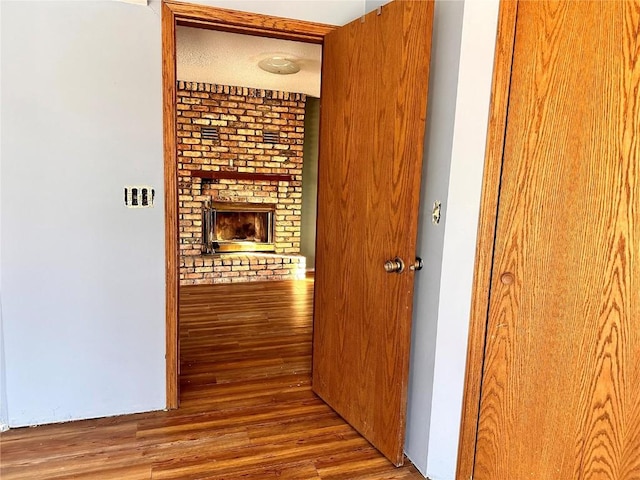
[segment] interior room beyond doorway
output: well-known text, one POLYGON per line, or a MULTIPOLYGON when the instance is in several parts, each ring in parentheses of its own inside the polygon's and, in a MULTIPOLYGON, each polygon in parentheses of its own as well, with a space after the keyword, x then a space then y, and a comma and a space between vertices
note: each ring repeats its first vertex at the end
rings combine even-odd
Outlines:
POLYGON ((186 27, 177 27, 177 136, 180 285, 194 285, 301 279, 314 268, 317 155, 321 54, 321 45, 186 27), (290 75, 286 65, 298 71, 290 75))

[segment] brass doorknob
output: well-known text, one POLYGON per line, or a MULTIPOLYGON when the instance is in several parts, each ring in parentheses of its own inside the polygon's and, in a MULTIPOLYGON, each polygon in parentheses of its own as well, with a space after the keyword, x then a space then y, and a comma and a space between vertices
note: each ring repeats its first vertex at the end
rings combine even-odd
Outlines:
POLYGON ((396 259, 386 261, 384 264, 384 268, 387 273, 401 273, 404 271, 405 265, 403 261, 398 257, 394 258, 396 259))

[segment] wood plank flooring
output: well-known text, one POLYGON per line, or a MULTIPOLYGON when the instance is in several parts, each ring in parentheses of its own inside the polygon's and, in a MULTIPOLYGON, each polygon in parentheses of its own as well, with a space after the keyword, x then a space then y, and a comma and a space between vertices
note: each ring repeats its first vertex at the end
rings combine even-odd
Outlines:
POLYGON ((287 282, 183 287, 180 293, 181 406, 178 410, 131 415, 12 430, 0 435, 0 478, 4 480, 27 479, 228 480, 339 480, 403 480, 423 478, 411 464, 397 470, 327 406, 311 392, 310 385, 313 280, 287 282))

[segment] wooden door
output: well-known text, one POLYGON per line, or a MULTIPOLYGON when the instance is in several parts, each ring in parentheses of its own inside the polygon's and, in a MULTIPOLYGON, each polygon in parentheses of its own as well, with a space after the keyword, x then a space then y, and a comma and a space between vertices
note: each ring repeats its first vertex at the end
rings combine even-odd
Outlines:
POLYGON ((433 9, 433 2, 395 1, 327 35, 324 42, 319 164, 317 248, 313 359, 313 390, 396 465, 402 465, 404 439, 414 272, 409 267, 415 256, 433 9), (385 273, 384 263, 396 257, 403 259, 407 266, 402 273, 385 273))
POLYGON ((473 480, 636 480, 640 478, 640 1, 551 1, 519 2, 494 254, 473 480))

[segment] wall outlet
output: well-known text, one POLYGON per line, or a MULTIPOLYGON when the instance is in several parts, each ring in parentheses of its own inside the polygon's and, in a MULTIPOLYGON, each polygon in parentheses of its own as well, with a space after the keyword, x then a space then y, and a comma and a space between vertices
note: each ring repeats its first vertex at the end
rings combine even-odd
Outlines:
POLYGON ((148 208, 153 206, 155 197, 155 189, 149 186, 124 186, 124 203, 127 208, 148 208))

